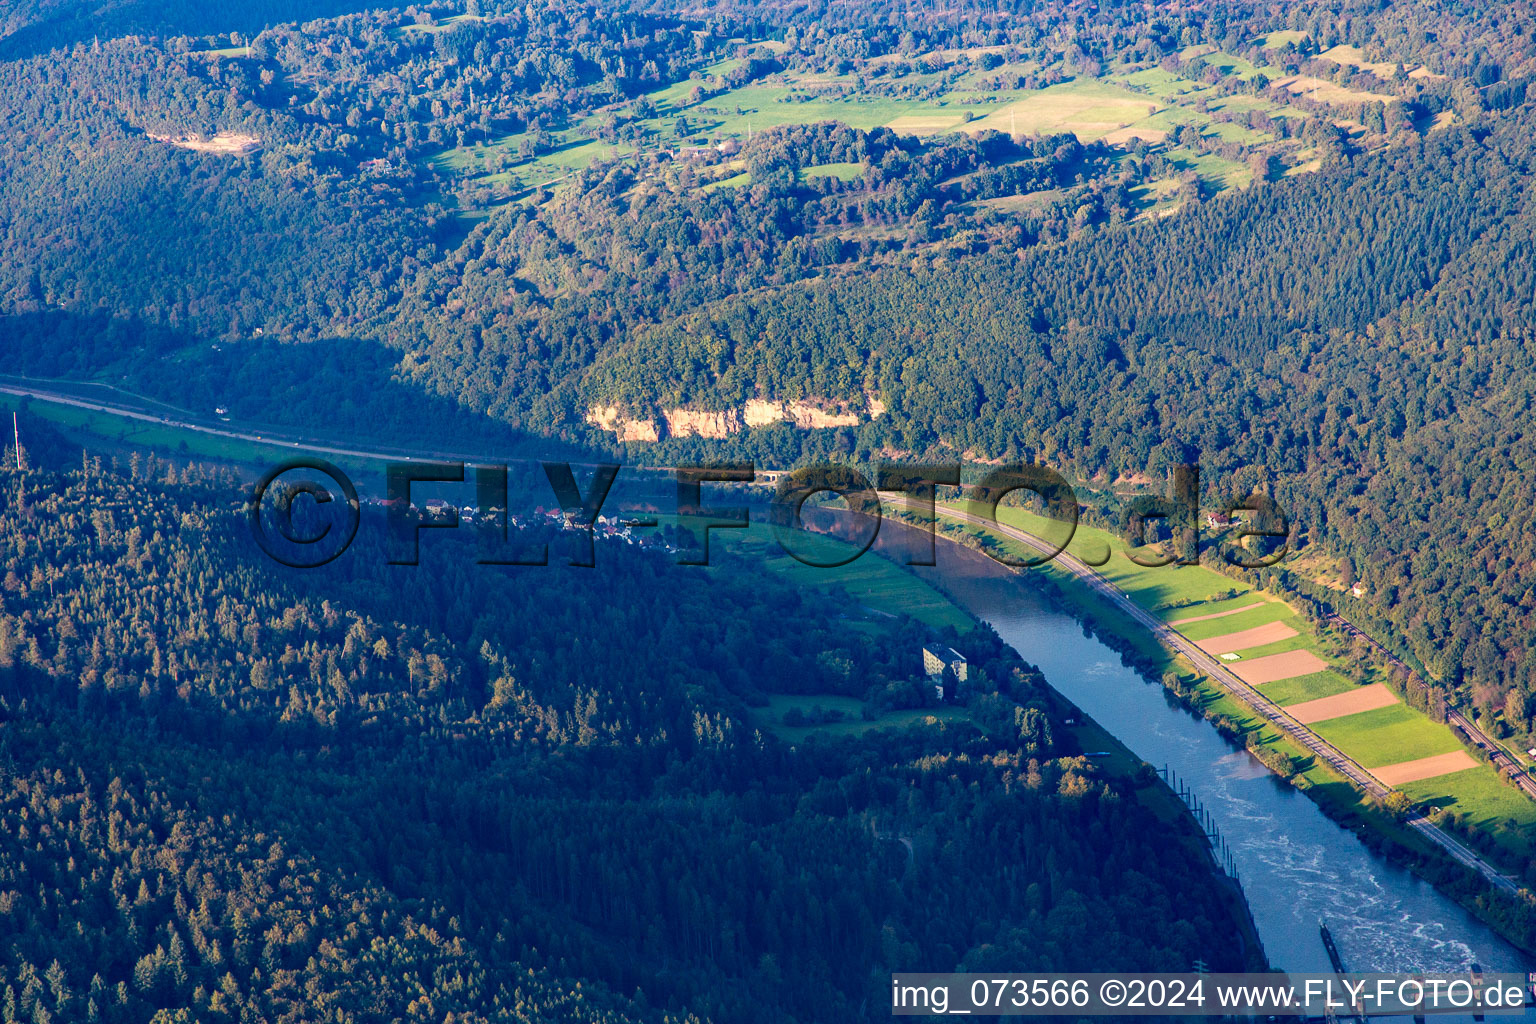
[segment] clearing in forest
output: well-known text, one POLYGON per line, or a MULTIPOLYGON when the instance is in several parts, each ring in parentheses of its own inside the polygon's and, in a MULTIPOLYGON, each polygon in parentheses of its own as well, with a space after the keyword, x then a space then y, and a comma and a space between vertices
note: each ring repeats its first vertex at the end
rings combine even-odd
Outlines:
POLYGON ((1390 103, 1396 101, 1394 96, 1349 89, 1323 79, 1311 76, 1297 75, 1278 79, 1272 84, 1286 89, 1292 93, 1329 104, 1365 103, 1372 102, 1390 103))
POLYGON ((1160 105, 1147 97, 1107 84, 1091 80, 1075 80, 1026 95, 1021 99, 964 126, 969 133, 993 129, 1004 133, 1047 134, 1058 132, 1072 132, 1084 141, 1092 141, 1142 120, 1158 111, 1160 105))
POLYGON ((219 132, 210 139, 201 139, 188 136, 174 136, 145 133, 154 140, 187 150, 224 155, 242 155, 253 152, 261 147, 261 140, 255 136, 241 133, 219 132))

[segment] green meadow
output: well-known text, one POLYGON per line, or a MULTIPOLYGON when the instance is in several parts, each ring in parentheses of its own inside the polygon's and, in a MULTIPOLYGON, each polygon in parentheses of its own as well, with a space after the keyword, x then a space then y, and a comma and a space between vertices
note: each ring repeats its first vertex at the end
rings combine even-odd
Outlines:
POLYGON ((1326 671, 1265 684, 1259 690, 1270 700, 1282 706, 1313 700, 1348 692, 1356 688, 1357 684, 1334 672, 1326 671))
POLYGON ((874 729, 904 728, 917 724, 935 724, 970 720, 965 710, 959 707, 921 708, 886 712, 869 719, 864 718, 864 702, 858 698, 831 694, 774 694, 768 696, 768 706, 754 710, 758 723, 781 738, 791 742, 798 742, 814 734, 837 736, 859 735, 874 729), (797 708, 801 713, 814 716, 819 712, 840 712, 842 717, 834 721, 811 722, 797 725, 786 724, 784 715, 797 708))
POLYGON ((1320 735, 1332 742, 1366 768, 1374 768, 1454 751, 1463 748, 1447 725, 1435 722, 1405 705, 1399 704, 1316 723, 1311 727, 1320 735))
MULTIPOLYGON (((1276 622, 1284 622, 1301 631, 1305 626, 1291 621, 1300 617, 1284 602, 1264 600, 1249 610, 1202 621, 1182 624, 1177 627, 1181 633, 1190 639, 1198 641, 1241 631, 1276 622)), ((1203 610, 1200 614, 1212 614, 1203 610)))
MULTIPOLYGON (((1201 641, 1279 622, 1299 631, 1296 637, 1241 649, 1242 661, 1286 651, 1310 650, 1335 668, 1258 685, 1259 692, 1282 706, 1349 692, 1358 685, 1349 677, 1356 668, 1328 654, 1344 645, 1324 637, 1294 607, 1206 566, 1146 567, 1130 561, 1120 538, 1104 530, 1080 523, 1066 551, 1085 560, 1132 601, 1167 622, 1226 612, 1234 613, 1174 627, 1192 640, 1201 641)), ((1311 728, 1368 769, 1462 749, 1452 730, 1402 703, 1316 723, 1311 728)), ((1161 647, 1141 630, 1125 622, 1055 569, 1032 569, 1025 572, 1051 571, 1100 623, 1130 639, 1197 687, 1197 702, 1209 713, 1223 715, 1257 732, 1263 744, 1285 751, 1306 765, 1306 782, 1329 800, 1357 807, 1362 796, 1280 736, 1246 705, 1161 647)), ((1400 787, 1412 798, 1449 806, 1496 833, 1501 843, 1527 857, 1536 833, 1536 804, 1502 781, 1491 768, 1466 770, 1400 787)), ((1021 507, 1001 506, 998 521, 1038 536, 1061 536, 1061 526, 1021 507)), ((1034 555, 1034 551, 997 534, 988 534, 995 543, 991 550, 1017 557, 1034 555)), ((1383 665, 1367 668, 1368 682, 1387 681, 1383 665)), ((983 532, 949 522, 947 532, 983 532)), ((949 506, 983 515, 960 501, 949 506)))
POLYGON ((826 164, 805 167, 800 172, 801 178, 822 177, 832 177, 842 181, 851 181, 860 178, 864 172, 864 168, 862 164, 848 162, 835 162, 826 164))
MULTIPOLYGON (((840 588, 872 613, 886 618, 906 614, 927 626, 938 629, 951 627, 963 631, 972 628, 974 621, 932 586, 878 554, 867 552, 845 565, 827 568, 808 565, 786 553, 768 524, 755 521, 746 529, 713 532, 711 544, 718 538, 729 549, 761 563, 799 584, 824 588, 840 588)), ((816 533, 796 532, 794 542, 796 551, 817 562, 830 562, 852 557, 857 549, 839 540, 816 533)))
POLYGON ((1465 817, 1467 823, 1493 836, 1504 847, 1516 856, 1528 856, 1532 824, 1531 801, 1501 779, 1496 769, 1486 764, 1435 778, 1404 784, 1400 788, 1415 800, 1447 809, 1465 817))

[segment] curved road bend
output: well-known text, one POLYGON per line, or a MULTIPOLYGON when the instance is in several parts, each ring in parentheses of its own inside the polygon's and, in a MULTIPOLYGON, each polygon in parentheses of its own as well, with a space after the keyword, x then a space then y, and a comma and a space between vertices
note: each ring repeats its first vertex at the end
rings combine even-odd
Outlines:
MULTIPOLYGON (((1291 717, 1251 685, 1241 680, 1217 659, 1200 649, 1197 645, 1131 601, 1127 595, 1079 558, 1062 551, 1053 561, 1152 633, 1158 640, 1181 655, 1239 697, 1291 739, 1372 797, 1383 798, 1392 791, 1341 751, 1291 717)), ((1460 863, 1482 875, 1495 888, 1514 897, 1520 888, 1506 875, 1421 816, 1405 823, 1460 863)), ((998 532, 1043 554, 1051 554, 1053 546, 1041 539, 1016 528, 966 512, 938 506, 938 514, 998 532)), ((894 504, 913 507, 896 495, 881 495, 894 504)))
MULTIPOLYGON (((382 462, 450 460, 475 465, 523 464, 539 461, 528 457, 488 457, 441 452, 407 454, 403 451, 379 451, 331 446, 311 440, 273 433, 253 433, 254 427, 243 430, 222 427, 83 398, 72 394, 53 391, 27 383, 15 383, 13 379, 0 381, 0 393, 52 403, 231 440, 243 441, 305 453, 363 459, 382 462)), ((652 467, 627 467, 637 472, 657 471, 652 467)))

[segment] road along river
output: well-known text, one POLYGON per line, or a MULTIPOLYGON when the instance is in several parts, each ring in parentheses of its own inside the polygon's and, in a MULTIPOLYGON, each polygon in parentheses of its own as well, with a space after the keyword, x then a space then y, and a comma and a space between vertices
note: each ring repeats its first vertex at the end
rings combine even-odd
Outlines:
MULTIPOLYGON (((1143 676, 1064 607, 1051 587, 957 544, 940 539, 936 566, 913 569, 995 630, 1025 660, 1041 668, 1050 684, 1147 762, 1172 768, 1199 796, 1235 854, 1237 869, 1266 951, 1277 970, 1330 971, 1317 925, 1325 918, 1349 970, 1358 972, 1461 971, 1476 961, 1487 971, 1527 971, 1530 959, 1428 883, 1370 850, 1352 833, 1336 824, 1302 793, 1279 779, 1199 716, 1171 700, 1157 680, 1143 676)), ((875 548, 903 564, 910 540, 900 526, 887 521, 875 548)))

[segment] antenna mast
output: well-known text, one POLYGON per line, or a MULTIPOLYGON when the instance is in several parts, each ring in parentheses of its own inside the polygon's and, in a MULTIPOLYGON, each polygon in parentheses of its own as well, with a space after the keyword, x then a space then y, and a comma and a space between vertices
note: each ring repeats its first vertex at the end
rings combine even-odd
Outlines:
POLYGON ((19 440, 19 429, 17 413, 13 410, 13 432, 15 448, 15 455, 16 467, 19 471, 23 468, 22 463, 22 455, 19 440))

